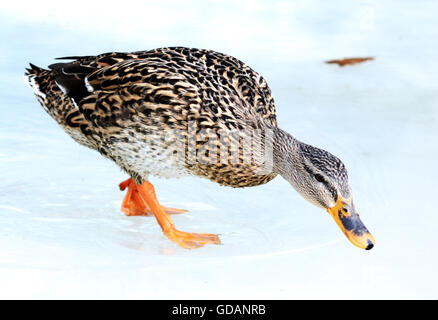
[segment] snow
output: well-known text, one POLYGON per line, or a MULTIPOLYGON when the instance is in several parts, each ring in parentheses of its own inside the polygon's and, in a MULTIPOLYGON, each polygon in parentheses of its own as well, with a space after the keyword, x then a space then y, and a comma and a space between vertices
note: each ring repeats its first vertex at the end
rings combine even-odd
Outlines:
POLYGON ((67 8, 58 2, 26 3, 27 11, 21 1, 0 4, 0 179, 0 298, 209 299, 259 298, 263 299, 314 298, 382 299, 387 298, 437 299, 437 216, 435 204, 437 173, 436 167, 438 129, 436 40, 438 33, 435 16, 438 3, 433 1, 362 1, 358 4, 348 1, 311 1, 224 1, 214 4, 203 1, 132 3, 125 15, 113 9, 117 3, 109 3, 105 9, 93 4, 85 11, 85 2, 67 8), (267 79, 275 98, 280 126, 302 141, 328 150, 342 159, 347 166, 358 212, 376 240, 376 247, 367 252, 352 246, 326 212, 306 202, 280 177, 261 187, 242 189, 225 188, 200 178, 152 179, 162 204, 190 210, 183 215, 173 216, 176 226, 183 231, 219 233, 224 244, 193 250, 179 248, 164 237, 153 217, 126 217, 119 211, 123 195, 116 185, 127 178, 115 165, 98 154, 77 144, 64 133, 39 105, 32 92, 23 82, 22 75, 28 62, 44 67, 60 56, 96 54, 108 51, 130 51, 172 45, 180 45, 214 49, 237 57, 250 65, 267 79), (325 59, 375 55, 376 60, 348 67, 324 64, 325 59))

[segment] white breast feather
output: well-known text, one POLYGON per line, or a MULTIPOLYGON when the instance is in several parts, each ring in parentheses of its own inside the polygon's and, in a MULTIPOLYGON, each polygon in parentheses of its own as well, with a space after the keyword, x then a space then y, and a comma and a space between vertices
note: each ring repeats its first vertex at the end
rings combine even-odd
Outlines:
POLYGON ((141 176, 144 177, 151 175, 168 178, 176 178, 192 174, 185 168, 183 160, 173 156, 167 152, 158 145, 151 143, 153 141, 159 141, 163 137, 150 135, 146 136, 142 135, 133 130, 125 129, 121 136, 128 138, 128 142, 117 141, 111 146, 113 154, 121 155, 125 163, 124 165, 141 176), (135 135, 133 136, 129 135, 129 130, 135 135))

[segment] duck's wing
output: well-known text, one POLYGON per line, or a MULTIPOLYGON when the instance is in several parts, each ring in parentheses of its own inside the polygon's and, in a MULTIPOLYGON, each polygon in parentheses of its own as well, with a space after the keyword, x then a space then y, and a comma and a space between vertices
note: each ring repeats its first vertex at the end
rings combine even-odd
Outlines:
POLYGON ((79 103, 81 99, 89 95, 91 91, 87 87, 86 78, 91 74, 96 73, 103 69, 107 68, 119 63, 133 58, 132 54, 112 52, 110 53, 106 53, 96 56, 74 56, 57 58, 57 60, 72 60, 74 61, 56 63, 49 66, 52 71, 57 84, 69 97, 74 99, 76 103, 79 103))
MULTIPOLYGON (((38 100, 51 117, 55 119, 64 129, 69 134, 78 142, 91 148, 98 149, 101 142, 102 132, 105 122, 98 121, 103 109, 95 108, 103 104, 99 101, 110 95, 115 99, 114 108, 117 108, 117 100, 118 94, 117 90, 109 91, 100 91, 87 88, 86 78, 92 74, 116 64, 132 58, 131 54, 117 53, 109 53, 96 56, 74 57, 67 57, 64 59, 77 59, 71 62, 57 63, 49 66, 51 70, 46 70, 31 64, 29 68, 26 69, 25 78, 30 86, 34 91, 38 100), (90 101, 96 101, 96 106, 91 107, 90 101), (82 107, 85 101, 89 102, 86 107, 82 107)), ((110 102, 108 112, 105 112, 104 119, 111 118, 113 120, 115 115, 111 115, 112 107, 110 102)))
POLYGON ((214 51, 183 48, 164 48, 155 50, 130 53, 109 53, 93 57, 65 57, 65 59, 78 59, 69 63, 60 63, 49 66, 58 74, 57 82, 78 105, 87 120, 93 123, 97 131, 107 127, 123 126, 134 116, 148 116, 150 121, 172 127, 175 123, 182 122, 181 115, 193 114, 205 119, 204 123, 213 125, 224 118, 223 122, 232 127, 241 127, 237 124, 244 122, 261 127, 266 125, 277 126, 274 101, 265 79, 242 62, 232 57, 214 51), (229 99, 225 99, 228 94, 229 99))
MULTIPOLYGON (((88 65, 100 68, 87 77, 88 83, 97 90, 112 90, 119 86, 128 86, 135 83, 140 79, 144 83, 148 83, 154 85, 183 83, 198 86, 203 104, 204 112, 208 112, 208 105, 214 104, 218 106, 222 104, 229 107, 239 105, 240 110, 234 110, 242 113, 242 118, 257 119, 271 126, 277 126, 275 106, 271 91, 265 79, 251 68, 241 61, 231 56, 210 50, 179 47, 171 47, 145 51, 141 51, 130 53, 112 53, 103 55, 94 60, 88 57, 84 59, 88 65), (232 99, 226 100, 227 96, 232 99)), ((224 114, 233 110, 222 110, 224 114)))
MULTIPOLYGON (((126 127, 135 127, 142 131, 156 129, 176 129, 178 125, 185 130, 187 117, 189 107, 200 108, 200 100, 197 86, 186 81, 184 75, 164 67, 160 64, 130 56, 128 59, 106 66, 97 66, 95 61, 85 61, 86 63, 59 64, 51 67, 61 70, 57 83, 77 102, 78 110, 93 128, 92 133, 104 140, 109 137, 116 138, 118 133, 126 127), (94 67, 93 72, 87 72, 94 67)), ((102 63, 101 59, 96 63, 102 63)))

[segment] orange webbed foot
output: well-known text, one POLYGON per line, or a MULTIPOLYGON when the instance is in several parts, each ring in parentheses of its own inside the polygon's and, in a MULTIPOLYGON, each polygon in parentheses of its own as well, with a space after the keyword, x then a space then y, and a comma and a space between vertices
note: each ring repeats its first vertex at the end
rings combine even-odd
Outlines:
MULTIPOLYGON (((130 178, 118 184, 121 191, 128 189, 122 204, 121 210, 125 215, 130 216, 153 216, 153 212, 145 202, 141 198, 138 192, 138 188, 135 182, 130 178)), ((168 207, 162 206, 162 207, 167 214, 179 214, 187 212, 187 210, 168 207)))
POLYGON ((199 248, 207 244, 215 244, 217 245, 222 243, 218 235, 214 234, 200 233, 190 233, 184 232, 173 228, 170 230, 165 232, 166 236, 172 241, 176 243, 180 246, 187 249, 192 249, 199 248))
POLYGON ((126 210, 130 213, 134 213, 140 211, 145 212, 146 209, 153 214, 166 236, 172 241, 182 247, 188 249, 193 249, 201 247, 207 244, 221 244, 221 242, 218 235, 214 234, 200 233, 188 233, 176 229, 173 222, 169 216, 169 212, 173 210, 178 210, 178 214, 181 210, 177 209, 167 208, 160 205, 156 196, 155 191, 151 183, 147 181, 139 186, 133 180, 128 179, 120 184, 121 191, 128 187, 128 191, 121 210, 126 210))

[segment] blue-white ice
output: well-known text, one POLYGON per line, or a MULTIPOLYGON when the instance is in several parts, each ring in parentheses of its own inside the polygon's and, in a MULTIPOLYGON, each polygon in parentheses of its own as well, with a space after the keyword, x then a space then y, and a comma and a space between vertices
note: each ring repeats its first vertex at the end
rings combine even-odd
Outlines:
POLYGON ((0 298, 338 298, 438 298, 437 213, 438 101, 437 22, 438 2, 431 1, 252 1, 241 2, 159 1, 149 3, 130 1, 128 5, 107 1, 104 6, 76 0, 74 5, 56 1, 17 1, 0 3, 0 298), (116 185, 127 177, 114 164, 71 140, 43 110, 22 80, 23 69, 29 61, 44 66, 53 62, 52 57, 145 49, 172 45, 180 45, 213 49, 233 55, 246 62, 266 78, 274 94, 280 126, 305 142, 327 149, 342 159, 348 168, 356 205, 361 217, 376 239, 376 247, 368 252, 351 245, 326 212, 307 203, 281 177, 261 187, 240 190, 222 187, 204 179, 152 180, 163 204, 189 209, 189 213, 173 217, 178 228, 185 231, 221 233, 223 244, 190 251, 181 249, 166 239, 153 218, 125 216, 119 211, 123 195, 116 185), (322 63, 326 59, 375 55, 375 61, 344 68, 322 63))

